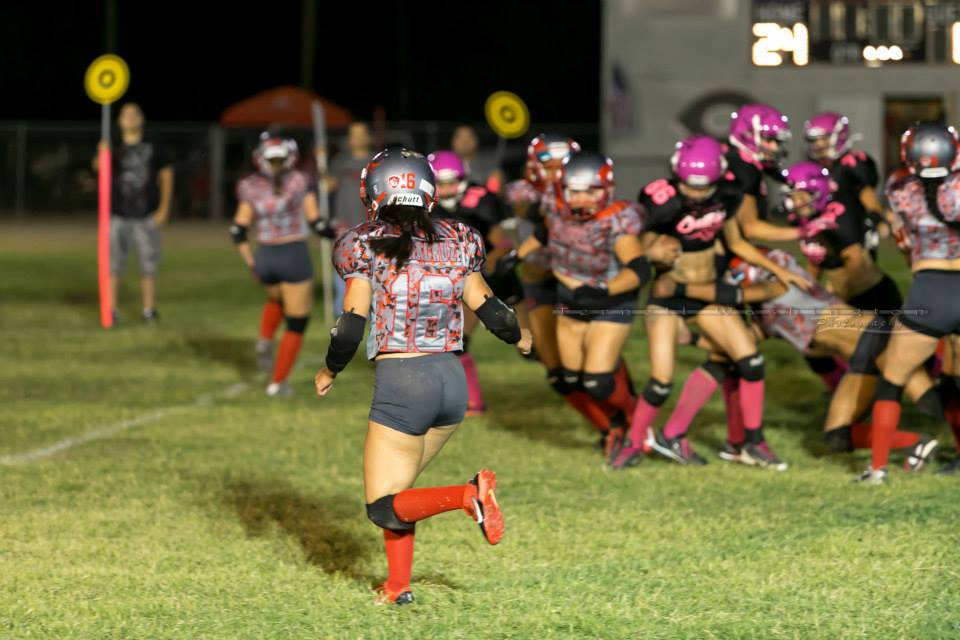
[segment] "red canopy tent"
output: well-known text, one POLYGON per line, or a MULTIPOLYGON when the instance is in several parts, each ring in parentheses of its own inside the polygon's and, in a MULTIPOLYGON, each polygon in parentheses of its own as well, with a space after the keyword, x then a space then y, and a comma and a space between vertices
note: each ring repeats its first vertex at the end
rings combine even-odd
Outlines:
POLYGON ((265 127, 273 125, 282 125, 300 127, 312 127, 312 119, 311 106, 314 100, 319 100, 323 107, 327 127, 336 129, 345 127, 352 122, 352 114, 342 107, 308 90, 292 86, 282 86, 253 95, 240 101, 225 110, 220 116, 220 124, 225 127, 265 127))

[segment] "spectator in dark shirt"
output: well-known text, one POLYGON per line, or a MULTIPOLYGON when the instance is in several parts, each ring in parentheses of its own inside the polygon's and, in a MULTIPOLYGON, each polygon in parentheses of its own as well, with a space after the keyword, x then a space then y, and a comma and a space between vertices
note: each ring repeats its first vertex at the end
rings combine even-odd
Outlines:
POLYGON ((157 321, 155 280, 160 258, 160 228, 169 218, 174 179, 172 160, 164 148, 144 138, 144 116, 140 106, 134 103, 127 103, 119 110, 118 123, 121 135, 120 143, 113 146, 110 242, 111 298, 116 322, 118 284, 126 265, 131 248, 137 252, 142 288, 143 320, 148 323, 157 321))
POLYGON ((461 125, 455 129, 451 139, 451 149, 464 160, 467 170, 467 177, 469 181, 484 186, 492 193, 499 193, 504 181, 504 173, 498 165, 495 153, 479 151, 479 143, 478 136, 474 128, 468 125, 461 125))

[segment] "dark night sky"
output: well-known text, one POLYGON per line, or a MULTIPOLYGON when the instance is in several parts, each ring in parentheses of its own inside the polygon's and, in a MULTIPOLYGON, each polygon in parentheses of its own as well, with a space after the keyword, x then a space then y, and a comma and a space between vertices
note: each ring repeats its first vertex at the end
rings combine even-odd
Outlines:
MULTIPOLYGON (((388 119, 482 120, 483 99, 494 90, 509 89, 523 96, 537 122, 594 122, 598 118, 600 50, 600 0, 433 2, 410 0, 318 0, 316 58, 313 89, 367 119, 376 104, 385 105, 388 119)), ((283 84, 299 84, 302 0, 279 0, 257 3, 259 12, 239 3, 175 2, 118 0, 117 52, 131 65, 132 81, 127 97, 143 102, 149 118, 157 120, 213 120, 230 104, 255 92, 283 84)), ((37 1, 8 3, 0 9, 0 119, 84 120, 97 117, 97 107, 83 94, 82 77, 88 63, 105 50, 104 1, 37 1)))

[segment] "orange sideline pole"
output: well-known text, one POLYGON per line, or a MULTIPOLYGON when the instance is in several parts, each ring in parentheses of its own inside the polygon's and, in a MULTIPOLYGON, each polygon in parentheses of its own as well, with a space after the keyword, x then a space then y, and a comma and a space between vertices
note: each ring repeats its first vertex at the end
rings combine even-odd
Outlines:
POLYGON ((102 327, 107 329, 112 327, 112 314, 113 302, 111 298, 110 279, 110 228, 112 156, 109 141, 109 105, 102 105, 102 116, 101 142, 99 146, 98 163, 98 274, 100 309, 100 319, 102 327))

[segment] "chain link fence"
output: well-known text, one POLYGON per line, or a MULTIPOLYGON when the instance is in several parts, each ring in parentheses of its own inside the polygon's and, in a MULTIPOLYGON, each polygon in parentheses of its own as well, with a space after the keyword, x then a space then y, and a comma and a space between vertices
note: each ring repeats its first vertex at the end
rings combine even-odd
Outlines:
MULTIPOLYGON (((93 164, 100 127, 96 122, 27 122, 0 122, 0 214, 1 218, 86 215, 95 210, 97 205, 96 180, 93 164)), ((236 205, 234 189, 237 180, 251 170, 251 154, 261 131, 253 129, 229 129, 207 123, 147 122, 147 137, 168 148, 173 157, 176 178, 172 215, 178 218, 220 218, 230 215, 236 205)), ((454 130, 461 122, 390 122, 374 134, 377 145, 400 144, 427 151, 448 147, 454 130)), ((530 127, 530 136, 541 130, 564 132, 578 140, 585 149, 599 149, 600 133, 597 124, 543 124, 530 127)), ((522 173, 528 136, 506 142, 502 149, 502 165, 509 179, 519 178, 522 173)), ((301 146, 303 169, 313 172, 312 143, 312 132, 307 129, 276 129, 295 138, 301 146)), ((474 123, 484 153, 495 153, 498 140, 485 124, 474 123)), ((328 131, 329 154, 332 158, 345 144, 345 131, 328 131)))

